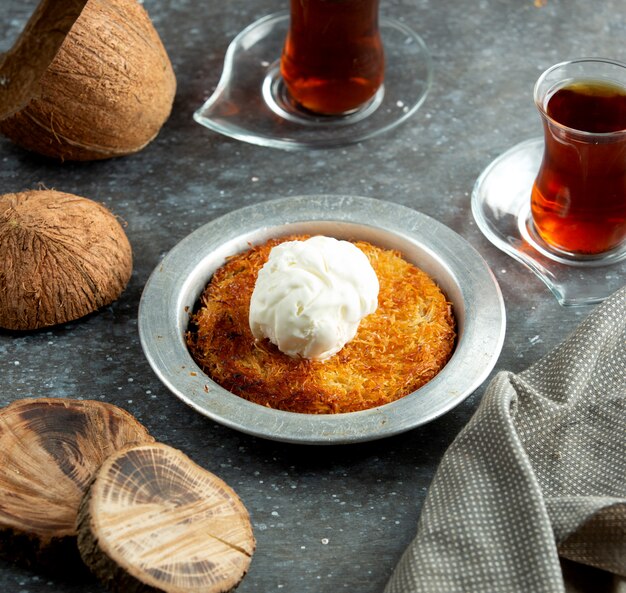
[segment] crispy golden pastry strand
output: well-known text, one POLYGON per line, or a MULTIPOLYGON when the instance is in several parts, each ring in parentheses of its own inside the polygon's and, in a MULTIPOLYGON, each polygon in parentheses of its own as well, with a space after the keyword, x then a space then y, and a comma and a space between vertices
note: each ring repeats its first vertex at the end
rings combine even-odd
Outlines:
POLYGON ((258 272, 266 261, 272 248, 283 241, 308 238, 303 236, 291 236, 272 240, 230 258, 213 276, 202 296, 200 308, 192 317, 187 343, 194 359, 213 380, 234 394, 264 406, 300 413, 342 413, 367 409, 394 401, 416 390, 434 377, 451 357, 455 340, 455 324, 450 305, 441 291, 429 276, 403 259, 398 251, 382 249, 364 241, 353 241, 368 257, 380 282, 379 303, 377 311, 361 321, 356 337, 335 355, 324 361, 291 358, 281 352, 267 340, 255 341, 248 324, 249 303, 258 272))

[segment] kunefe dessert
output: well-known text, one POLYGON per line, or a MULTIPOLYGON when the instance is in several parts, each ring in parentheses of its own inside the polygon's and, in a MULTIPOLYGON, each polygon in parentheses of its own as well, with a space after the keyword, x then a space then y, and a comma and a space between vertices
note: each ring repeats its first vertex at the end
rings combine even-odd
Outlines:
POLYGON ((203 293, 196 311, 192 315, 187 338, 188 348, 199 366, 217 383, 234 394, 263 406, 299 413, 339 413, 359 411, 392 402, 416 390, 434 377, 451 357, 455 342, 455 323, 450 304, 435 282, 425 273, 404 259, 398 251, 381 248, 364 241, 352 241, 367 257, 379 281, 378 306, 375 312, 363 318, 353 339, 336 353, 322 360, 286 354, 267 339, 255 339, 250 327, 250 302, 258 275, 274 247, 286 241, 305 240, 307 236, 289 236, 270 240, 231 257, 214 274, 203 293))

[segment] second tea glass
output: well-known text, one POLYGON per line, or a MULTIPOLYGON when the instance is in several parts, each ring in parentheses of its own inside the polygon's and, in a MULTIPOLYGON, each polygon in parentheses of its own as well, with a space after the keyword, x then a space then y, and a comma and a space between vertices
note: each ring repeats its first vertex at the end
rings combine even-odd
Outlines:
POLYGON ((621 149, 624 136, 624 131, 579 130, 569 116, 556 118, 547 105, 558 90, 579 83, 624 88, 624 84, 615 79, 615 70, 623 74, 625 65, 607 59, 580 59, 558 64, 547 70, 536 83, 534 96, 544 127, 544 136, 519 143, 493 160, 479 176, 473 188, 471 206, 478 227, 494 245, 523 264, 538 276, 565 307, 599 303, 622 286, 626 277, 626 245, 624 239, 624 208, 626 201, 626 188, 623 175, 626 155, 621 149), (610 176, 615 181, 609 184, 614 189, 598 197, 598 189, 606 185, 602 176, 610 176), (592 203, 579 198, 580 188, 591 188, 592 203), (590 169, 597 171, 594 176, 590 176, 590 169))
POLYGON ((532 229, 546 249, 564 258, 577 260, 610 258, 625 248, 626 232, 626 64, 604 59, 581 59, 558 64, 550 68, 539 78, 534 91, 534 100, 542 119, 544 130, 544 149, 542 161, 531 192, 532 229))

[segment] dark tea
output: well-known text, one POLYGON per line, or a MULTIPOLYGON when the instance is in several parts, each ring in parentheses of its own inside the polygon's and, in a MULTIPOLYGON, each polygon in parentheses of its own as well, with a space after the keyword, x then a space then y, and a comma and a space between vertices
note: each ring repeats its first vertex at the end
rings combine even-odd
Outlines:
POLYGON ((543 103, 545 145, 543 161, 532 190, 531 207, 534 226, 543 240, 557 250, 576 255, 593 255, 608 252, 620 246, 626 239, 626 88, 616 84, 591 80, 582 80, 562 86, 547 96, 543 103))
POLYGON ((383 82, 384 74, 384 53, 378 25, 379 0, 291 0, 290 24, 281 59, 281 74, 289 94, 297 104, 316 114, 337 115, 351 112, 366 104, 375 94, 383 82))

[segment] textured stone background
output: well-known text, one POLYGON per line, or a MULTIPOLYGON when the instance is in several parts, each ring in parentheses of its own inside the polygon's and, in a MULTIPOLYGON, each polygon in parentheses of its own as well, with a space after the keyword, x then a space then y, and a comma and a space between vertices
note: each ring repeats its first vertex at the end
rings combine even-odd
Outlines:
MULTIPOLYGON (((537 277, 492 246, 479 231, 470 213, 470 194, 476 178, 492 159, 513 145, 542 132, 532 100, 532 87, 540 72, 557 61, 584 56, 605 56, 625 60, 625 1, 549 0, 541 7, 528 0, 445 0, 383 0, 382 13, 401 19, 421 35, 432 53, 435 68, 434 85, 421 110, 402 127, 366 143, 327 151, 289 153, 240 143, 206 130, 192 120, 192 114, 215 89, 228 43, 240 30, 259 17, 286 7, 286 1, 145 0, 145 5, 168 50, 178 78, 178 91, 173 113, 156 140, 137 155, 99 163, 58 164, 27 153, 0 138, 0 194, 44 186, 100 200, 127 222, 126 230, 134 249, 134 273, 121 300, 94 315, 53 329, 21 334, 0 331, 0 405, 18 398, 40 396, 101 399, 124 407, 143 421, 156 438, 180 449, 233 486, 250 510, 259 546, 240 593, 339 591, 379 592, 412 536, 423 500, 441 455, 475 409, 485 385, 457 408, 431 424, 385 441, 338 447, 312 447, 288 445, 252 438, 211 422, 181 403, 162 386, 143 357, 137 333, 137 309, 144 282, 166 252, 196 227, 236 208, 282 196, 316 193, 364 195, 405 204, 455 229, 485 257, 503 289, 508 318, 506 341, 496 369, 522 370, 564 338, 590 310, 561 308, 537 277)), ((12 593, 94 593, 104 591, 96 582, 78 585, 0 563, 0 590, 12 593)), ((1 0, 0 52, 11 46, 36 4, 34 0, 1 0)))

